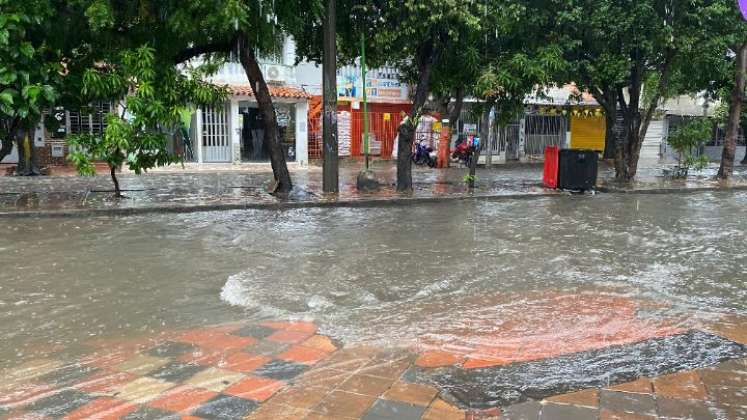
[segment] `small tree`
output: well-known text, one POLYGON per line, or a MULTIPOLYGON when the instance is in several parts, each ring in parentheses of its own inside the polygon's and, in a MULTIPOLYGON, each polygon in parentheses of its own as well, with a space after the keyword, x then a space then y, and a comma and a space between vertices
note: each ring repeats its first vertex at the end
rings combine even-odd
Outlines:
POLYGON ((168 138, 165 130, 180 126, 181 112, 187 104, 205 105, 217 103, 225 99, 226 92, 222 89, 180 73, 173 65, 159 65, 155 59, 154 49, 145 45, 137 49, 122 52, 117 62, 109 63, 103 68, 88 70, 84 77, 83 94, 92 98, 123 98, 121 112, 107 114, 106 119, 107 127, 102 135, 71 135, 68 140, 73 150, 69 157, 81 175, 95 175, 94 160, 107 162, 114 187, 115 197, 122 197, 116 171, 126 163, 129 169, 139 174, 152 168, 177 162, 181 159, 170 154, 167 149, 168 138))
POLYGON ((686 123, 677 128, 669 135, 668 142, 678 154, 678 165, 682 175, 686 175, 687 172, 691 167, 699 171, 705 168, 709 162, 707 156, 693 153, 694 150, 698 150, 707 143, 711 134, 712 126, 711 122, 705 118, 697 118, 686 123))

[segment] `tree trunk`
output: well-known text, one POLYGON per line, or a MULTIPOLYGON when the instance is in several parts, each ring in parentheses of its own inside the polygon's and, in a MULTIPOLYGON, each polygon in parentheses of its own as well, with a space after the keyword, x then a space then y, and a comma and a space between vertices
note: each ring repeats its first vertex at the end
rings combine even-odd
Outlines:
POLYGON ((337 114, 337 85, 336 78, 337 56, 336 33, 336 0, 327 0, 325 22, 324 20, 323 63, 323 187, 324 193, 339 193, 339 168, 337 114))
POLYGON ((640 58, 635 48, 631 53, 631 71, 628 83, 628 96, 627 104, 622 87, 617 86, 615 90, 618 103, 624 119, 624 144, 618 144, 615 154, 616 179, 626 182, 630 181, 636 176, 641 147, 651 120, 655 112, 660 99, 666 92, 672 69, 671 65, 674 57, 674 50, 667 50, 665 60, 659 70, 660 77, 654 94, 645 105, 645 110, 641 111, 642 88, 646 74, 646 65, 640 58))
POLYGON ((484 148, 488 141, 490 125, 490 112, 493 105, 491 101, 486 102, 482 117, 480 131, 480 138, 479 147, 475 149, 472 159, 470 163, 468 182, 468 186, 470 190, 473 190, 475 186, 476 174, 476 170, 480 155, 481 150, 484 148))
POLYGON ((250 82, 262 119, 264 130, 264 141, 269 150, 271 164, 276 184, 274 192, 281 193, 288 193, 292 188, 292 182, 280 141, 276 115, 268 87, 260 68, 247 34, 241 33, 238 39, 239 58, 250 82))
POLYGON ((744 98, 745 84, 745 73, 747 70, 747 41, 738 48, 735 65, 736 69, 735 84, 731 94, 725 140, 718 177, 722 179, 728 179, 733 173, 734 164, 737 140, 740 122, 742 102, 744 98))
POLYGON ((617 112, 615 108, 612 112, 605 110, 606 127, 605 134, 605 149, 603 157, 605 159, 614 159, 616 151, 617 141, 615 127, 616 124, 617 112))
POLYGON ((606 130, 605 131, 605 149, 603 157, 605 159, 614 159, 616 153, 617 143, 617 135, 616 131, 617 119, 617 109, 616 105, 617 101, 613 99, 611 107, 605 107, 606 130))
POLYGON ((21 176, 28 176, 41 175, 37 165, 33 142, 30 134, 31 130, 19 127, 16 131, 15 139, 18 152, 18 162, 16 170, 16 175, 21 176))
POLYGON ((639 109, 635 109, 624 113, 625 126, 624 143, 619 145, 620 150, 616 151, 616 160, 615 164, 616 170, 616 179, 627 182, 632 180, 636 176, 639 157, 642 143, 641 130, 641 117, 639 109))
POLYGON ((116 166, 109 164, 110 174, 112 181, 114 185, 114 194, 116 198, 122 198, 124 197, 121 192, 120 185, 116 175, 116 166))
POLYGON ((459 120, 463 106, 465 91, 464 86, 461 86, 456 89, 456 93, 455 100, 453 106, 448 114, 449 124, 453 127, 455 123, 459 120))
POLYGON ((601 106, 605 113, 606 130, 605 133, 605 146, 603 159, 615 159, 619 139, 616 132, 617 115, 618 95, 617 90, 608 86, 604 86, 593 90, 593 96, 601 106))
POLYGON ((398 129, 398 145, 397 168, 397 191, 404 192, 408 192, 412 190, 412 172, 411 159, 412 147, 415 131, 415 127, 410 118, 409 118, 401 124, 398 129))
POLYGON ((430 81, 433 64, 435 60, 434 42, 431 40, 423 44, 419 50, 417 58, 418 62, 418 74, 419 78, 409 118, 401 124, 398 129, 397 183, 397 191, 402 192, 407 192, 412 191, 412 174, 411 161, 412 147, 416 130, 420 115, 427 99, 430 88, 430 81))

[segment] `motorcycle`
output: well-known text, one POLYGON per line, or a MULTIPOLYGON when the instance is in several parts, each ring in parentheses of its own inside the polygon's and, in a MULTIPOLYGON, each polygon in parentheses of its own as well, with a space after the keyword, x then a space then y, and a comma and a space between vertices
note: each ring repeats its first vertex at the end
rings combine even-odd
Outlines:
POLYGON ((416 143, 415 151, 412 154, 411 158, 413 162, 417 165, 427 165, 433 169, 437 164, 437 152, 424 141, 422 140, 416 143))
POLYGON ((470 137, 468 138, 460 138, 457 142, 454 150, 451 156, 453 160, 454 159, 462 163, 464 166, 469 167, 471 163, 476 151, 479 146, 479 139, 476 137, 470 137))

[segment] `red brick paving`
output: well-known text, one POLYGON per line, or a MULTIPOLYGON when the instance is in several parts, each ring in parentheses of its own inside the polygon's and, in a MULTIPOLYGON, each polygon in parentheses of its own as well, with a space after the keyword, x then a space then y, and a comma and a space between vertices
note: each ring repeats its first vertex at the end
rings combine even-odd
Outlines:
POLYGON ((237 352, 226 356, 225 360, 219 365, 223 368, 238 372, 249 373, 271 361, 271 357, 256 355, 244 352, 237 352))
POLYGON ((148 403, 147 405, 154 408, 180 413, 196 407, 208 400, 218 395, 218 393, 203 389, 186 386, 181 386, 173 389, 166 392, 160 397, 148 403))
POLYGON ((323 351, 315 348, 311 348, 299 345, 296 345, 291 347, 286 351, 277 356, 283 360, 293 361, 305 364, 312 365, 326 358, 329 354, 329 352, 323 351))
MULTIPOLYGON (((537 327, 529 330, 519 328, 523 319, 508 320, 491 334, 485 334, 478 340, 427 347, 417 356, 408 351, 388 352, 376 347, 357 347, 340 349, 328 338, 317 334, 316 326, 307 322, 267 322, 262 325, 277 330, 264 340, 291 345, 278 347, 277 354, 254 355, 246 348, 266 342, 259 338, 232 335, 242 324, 195 329, 153 338, 139 337, 129 344, 126 340, 96 340, 96 356, 82 359, 92 364, 106 368, 80 380, 73 388, 83 392, 106 394, 67 414, 69 419, 86 418, 114 419, 135 411, 140 405, 111 396, 119 389, 127 389, 129 398, 151 407, 187 416, 220 392, 257 403, 261 405, 250 418, 357 418, 363 416, 377 400, 400 402, 422 407, 424 420, 486 418, 499 415, 502 410, 465 411, 441 399, 439 391, 427 385, 405 382, 401 376, 413 364, 425 369, 456 365, 466 369, 550 357, 570 351, 582 350, 672 333, 671 327, 635 319, 635 306, 623 299, 588 297, 566 300, 561 296, 552 296, 561 321, 548 319, 550 312, 539 311, 537 327), (196 382, 193 386, 154 380, 133 364, 134 374, 107 369, 140 354, 167 338, 200 346, 197 350, 170 357, 183 361, 197 362, 213 370, 202 375, 230 378, 228 383, 196 382), (254 370, 273 360, 282 360, 308 365, 311 369, 297 378, 284 381, 253 375, 254 370), (604 326, 605 334, 588 331, 577 342, 550 345, 550 329, 575 318, 585 328, 604 326), (625 319, 618 322, 607 315, 595 316, 592 310, 571 308, 589 302, 597 309, 604 304, 612 305, 625 319), (158 395, 141 396, 137 381, 152 385, 158 395), (106 353, 107 343, 113 346, 111 355, 106 353), (198 388, 203 383, 215 390, 198 388), (633 331, 634 326, 642 327, 642 331, 633 331)), ((608 388, 631 395, 641 395, 684 407, 695 402, 709 403, 737 416, 747 409, 747 359, 723 363, 717 367, 680 372, 651 379, 643 378, 608 388)), ((599 389, 589 389, 548 398, 547 403, 593 410, 602 419, 642 419, 651 417, 610 409, 600 404, 599 389)), ((34 415, 19 410, 27 404, 53 394, 53 384, 30 382, 18 384, 13 390, 0 388, 0 405, 11 405, 14 418, 34 415)), ((168 359, 138 355, 145 363, 149 360, 159 365, 168 359)), ((742 327, 735 324, 728 327, 729 333, 736 337, 742 327)), ((559 331, 561 338, 568 336, 566 331, 559 331)))
POLYGON ((286 382, 266 378, 249 376, 233 384, 224 390, 223 393, 226 394, 262 402, 268 399, 285 386, 286 382))
POLYGON ((109 397, 101 397, 81 407, 64 417, 65 420, 83 420, 87 419, 104 420, 116 420, 137 410, 137 405, 135 404, 109 397))

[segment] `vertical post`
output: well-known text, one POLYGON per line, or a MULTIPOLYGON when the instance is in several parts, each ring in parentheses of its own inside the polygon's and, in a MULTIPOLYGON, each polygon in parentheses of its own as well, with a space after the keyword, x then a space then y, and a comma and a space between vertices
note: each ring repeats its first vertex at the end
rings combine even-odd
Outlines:
POLYGON ((526 117, 523 115, 520 121, 519 134, 518 157, 520 161, 524 158, 526 150, 526 117))
POLYGON ((363 105, 363 117, 364 139, 365 170, 369 170, 369 126, 367 106, 366 74, 367 72, 365 50, 365 34, 361 32, 361 61, 362 83, 363 105))
POLYGON ((338 148, 337 125, 337 93, 336 70, 336 0, 327 0, 326 14, 324 26, 323 86, 323 100, 324 104, 323 117, 323 191, 327 193, 335 193, 339 192, 338 169, 338 148))
POLYGON ((228 121, 229 125, 228 133, 229 137, 228 142, 230 146, 229 150, 230 152, 229 160, 235 165, 240 164, 241 162, 241 142, 242 128, 241 124, 243 119, 239 112, 239 102, 237 98, 233 97, 230 100, 228 108, 228 121))
POLYGON ((300 166, 305 166, 308 164, 308 130, 307 128, 308 122, 307 118, 308 114, 308 103, 305 99, 303 102, 300 102, 295 105, 295 116, 296 126, 295 130, 296 136, 296 160, 300 166))
POLYGON ((494 135, 495 131, 494 129, 495 127, 494 114, 491 107, 488 112, 489 114, 487 120, 488 127, 486 131, 487 132, 486 145, 486 167, 492 167, 493 145, 494 135))
POLYGON ((203 108, 197 108, 196 113, 195 141, 197 149, 197 160, 199 164, 203 163, 203 116, 203 108))

